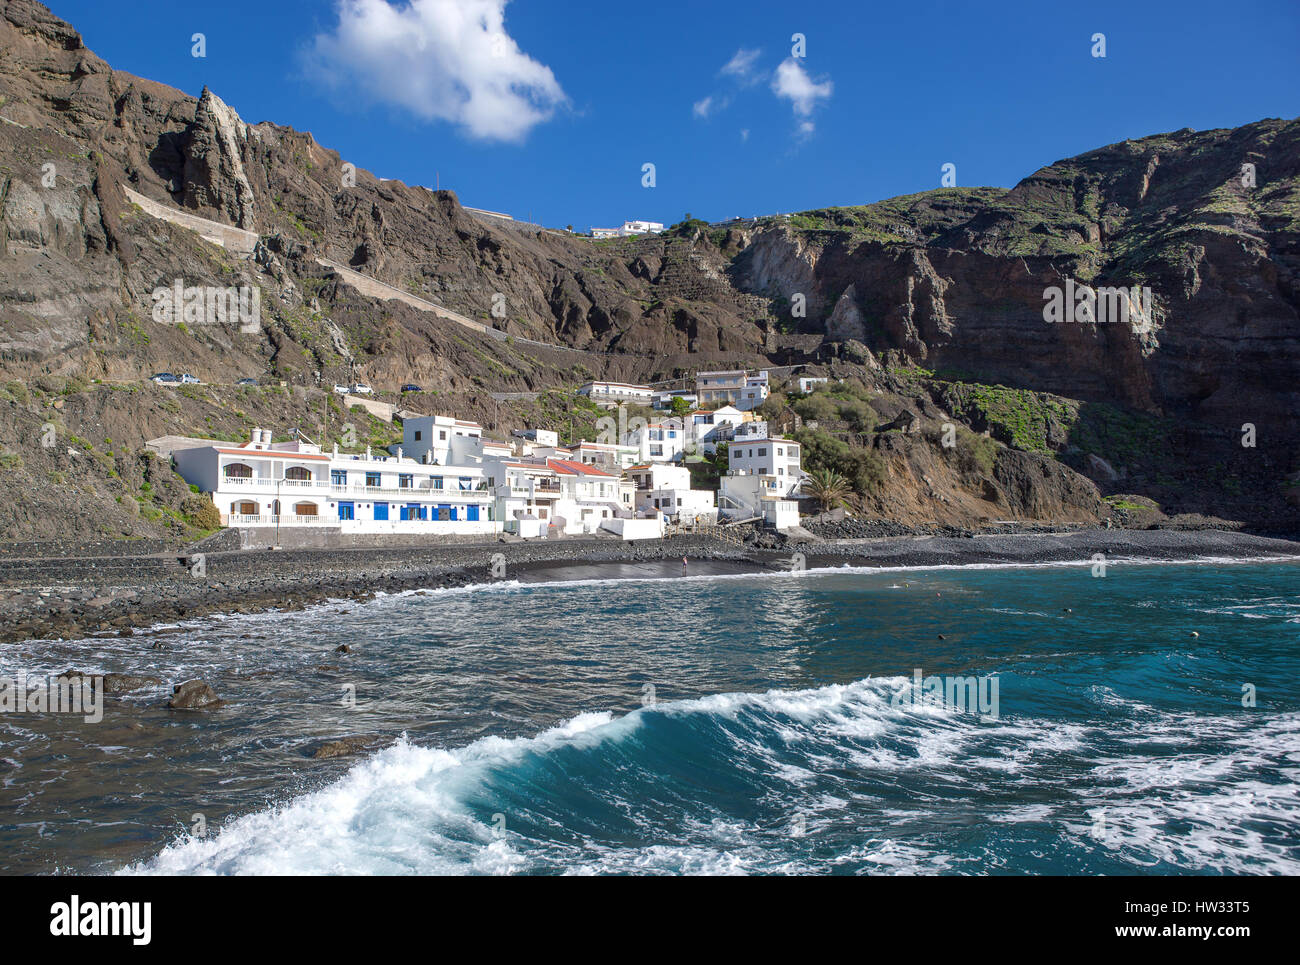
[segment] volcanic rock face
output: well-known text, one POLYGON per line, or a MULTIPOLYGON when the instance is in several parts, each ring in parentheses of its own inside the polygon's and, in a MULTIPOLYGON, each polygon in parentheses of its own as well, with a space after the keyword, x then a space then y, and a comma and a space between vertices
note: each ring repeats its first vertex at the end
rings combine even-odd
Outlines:
MULTIPOLYGON (((56 377, 131 385, 157 370, 192 371, 218 385, 249 376, 286 386, 285 410, 298 420, 326 408, 318 387, 355 376, 383 388, 415 381, 470 416, 493 410, 489 392, 536 393, 598 377, 645 381, 715 366, 833 363, 835 374, 877 385, 910 363, 942 376, 1028 389, 1162 417, 1182 433, 1161 485, 1176 495, 1197 490, 1212 467, 1225 485, 1246 469, 1263 473, 1260 518, 1289 505, 1300 399, 1300 122, 1265 120, 1233 130, 1184 131, 1123 142, 1047 166, 1011 189, 955 188, 725 228, 690 222, 662 236, 598 242, 476 216, 451 193, 379 180, 289 126, 246 123, 211 90, 199 98, 113 69, 84 46, 79 33, 33 0, 0 0, 0 382, 56 377), (256 333, 216 324, 186 331, 151 320, 152 292, 179 279, 186 285, 261 288, 262 318, 256 333), (1149 325, 1048 323, 1042 314, 1049 290, 1071 286, 1137 287, 1149 294, 1149 325), (316 259, 333 261, 513 335, 584 351, 548 353, 475 335, 411 306, 360 295, 316 259), (261 235, 252 258, 239 257, 132 205, 125 187, 159 204, 261 235), (1243 455, 1239 431, 1254 425, 1261 448, 1243 455)), ((63 418, 95 419, 96 431, 138 450, 150 434, 200 432, 213 413, 122 391, 112 403, 71 394, 63 418)), ((10 429, 0 428, 0 444, 25 453, 26 472, 76 476, 95 460, 83 446, 60 446, 72 468, 29 448, 49 413, 16 402, 10 429)), ((996 481, 1004 511, 1050 512, 1071 486, 1034 482, 1023 467, 996 481)), ((103 487, 83 496, 136 535, 151 534, 132 501, 103 487)), ((37 525, 42 507, 3 507, 0 517, 37 525)), ((1062 453, 1084 442, 1057 432, 1051 448, 1062 453)), ((1196 494, 1197 511, 1211 511, 1222 494, 1196 494)), ((1120 470, 1115 452, 1094 452, 1120 470)))

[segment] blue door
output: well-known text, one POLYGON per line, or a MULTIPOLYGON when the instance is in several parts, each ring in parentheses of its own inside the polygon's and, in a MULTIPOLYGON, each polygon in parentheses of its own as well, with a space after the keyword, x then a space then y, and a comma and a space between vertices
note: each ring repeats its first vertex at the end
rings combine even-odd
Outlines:
POLYGON ((375 503, 373 518, 377 521, 387 521, 389 518, 389 507, 387 503, 375 503))
POLYGON ((354 502, 340 502, 338 505, 338 517, 340 521, 348 520, 349 521, 354 519, 354 502))
POLYGON ((476 505, 467 506, 467 520, 472 521, 478 521, 480 508, 476 505))

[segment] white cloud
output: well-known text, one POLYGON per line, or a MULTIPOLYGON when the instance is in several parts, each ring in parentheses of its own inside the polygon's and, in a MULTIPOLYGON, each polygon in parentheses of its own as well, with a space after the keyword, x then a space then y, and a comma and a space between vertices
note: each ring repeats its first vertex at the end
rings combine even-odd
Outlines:
POLYGON ((484 140, 521 141, 535 126, 550 119, 568 99, 549 67, 524 54, 503 27, 506 0, 413 0, 399 7, 386 0, 338 0, 339 25, 331 32, 316 35, 308 57, 312 70, 336 91, 356 91, 373 100, 401 107, 422 120, 443 120, 460 126, 470 137, 484 140))
POLYGON ((747 141, 749 137, 749 129, 741 129, 740 133, 742 141, 747 141))
POLYGON ((772 82, 772 90, 778 97, 790 100, 795 115, 805 119, 809 117, 820 99, 829 99, 833 90, 833 83, 829 80, 819 83, 812 81, 799 63, 795 58, 787 58, 778 68, 772 82))
POLYGON ((753 64, 761 53, 761 49, 750 49, 740 48, 727 64, 720 70, 720 74, 735 77, 743 81, 750 79, 753 75, 753 64))
POLYGON ((707 96, 693 105, 693 111, 695 116, 703 118, 708 116, 713 103, 713 96, 707 96))

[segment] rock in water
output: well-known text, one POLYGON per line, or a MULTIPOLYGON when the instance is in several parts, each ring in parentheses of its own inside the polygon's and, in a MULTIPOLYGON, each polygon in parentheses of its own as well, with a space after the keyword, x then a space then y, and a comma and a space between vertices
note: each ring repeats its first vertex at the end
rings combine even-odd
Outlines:
POLYGON ((211 686, 199 680, 191 680, 175 686, 173 695, 166 705, 170 709, 193 710, 209 710, 219 708, 223 703, 211 686))
POLYGON ((105 674, 103 681, 104 693, 109 694, 120 694, 142 689, 151 686, 159 685, 162 681, 158 678, 149 676, 140 676, 116 673, 105 674))
POLYGON ((356 736, 349 736, 326 742, 316 747, 309 755, 314 759, 321 760, 351 755, 362 752, 375 745, 378 741, 376 737, 356 736))

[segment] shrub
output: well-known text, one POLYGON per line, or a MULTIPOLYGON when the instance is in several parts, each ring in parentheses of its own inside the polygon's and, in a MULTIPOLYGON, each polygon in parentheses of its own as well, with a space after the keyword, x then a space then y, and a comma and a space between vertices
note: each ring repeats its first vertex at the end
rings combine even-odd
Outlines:
POLYGON ((208 497, 200 494, 187 496, 183 502, 182 507, 189 523, 196 528, 203 530, 212 530, 220 527, 220 516, 216 507, 208 497))
POLYGON ((833 400, 823 393, 814 393, 794 403, 793 407, 797 414, 806 420, 824 421, 838 418, 838 409, 833 400))

